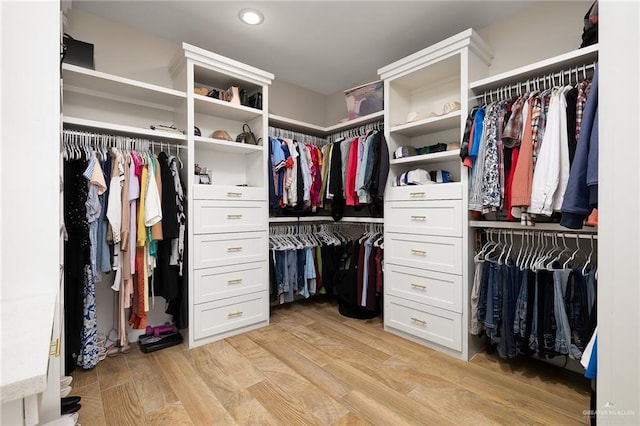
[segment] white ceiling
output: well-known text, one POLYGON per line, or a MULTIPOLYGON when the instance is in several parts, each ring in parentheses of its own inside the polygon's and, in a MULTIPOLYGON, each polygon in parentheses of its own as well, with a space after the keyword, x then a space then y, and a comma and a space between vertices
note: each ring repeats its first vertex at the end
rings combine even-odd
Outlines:
POLYGON ((73 0, 72 7, 121 23, 175 42, 186 42, 274 73, 277 79, 295 84, 322 94, 332 94, 377 78, 377 69, 470 27, 480 29, 533 5, 535 1, 255 1, 83 1, 73 0), (242 23, 238 18, 239 10, 247 7, 259 9, 265 16, 264 24, 253 27, 242 23))

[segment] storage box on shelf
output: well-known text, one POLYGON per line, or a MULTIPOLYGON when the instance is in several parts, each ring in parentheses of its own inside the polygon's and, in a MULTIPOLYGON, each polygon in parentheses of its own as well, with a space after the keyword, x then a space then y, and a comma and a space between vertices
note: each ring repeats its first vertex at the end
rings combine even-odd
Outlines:
POLYGON ((390 152, 390 174, 385 195, 385 272, 386 276, 384 325, 386 330, 463 359, 468 359, 471 353, 467 336, 469 290, 467 283, 469 274, 467 204, 468 180, 459 157, 459 145, 431 148, 437 144, 460 144, 467 114, 468 83, 471 76, 478 77, 487 75, 492 52, 473 30, 468 30, 378 70, 385 85, 385 130, 390 152), (414 169, 429 171, 446 170, 450 175, 452 182, 405 186, 394 186, 397 177, 414 169), (403 146, 411 154, 416 150, 418 154, 394 158, 394 153, 403 146))
POLYGON ((189 205, 188 218, 192 225, 189 229, 189 286, 190 326, 189 347, 197 346, 268 324, 268 274, 267 169, 268 150, 261 145, 251 145, 235 142, 237 135, 243 131, 243 125, 247 124, 257 139, 267 140, 268 87, 275 76, 266 72, 184 43, 171 68, 175 79, 183 81, 186 88, 188 143, 189 147, 188 170, 189 205), (204 87, 225 89, 236 86, 252 93, 256 92, 262 94, 262 110, 196 93, 196 88, 204 87), (210 170, 210 184, 195 182, 195 165, 210 170), (212 136, 215 130, 226 130, 231 141, 212 136), (200 136, 195 136, 195 126, 202 132, 200 136))

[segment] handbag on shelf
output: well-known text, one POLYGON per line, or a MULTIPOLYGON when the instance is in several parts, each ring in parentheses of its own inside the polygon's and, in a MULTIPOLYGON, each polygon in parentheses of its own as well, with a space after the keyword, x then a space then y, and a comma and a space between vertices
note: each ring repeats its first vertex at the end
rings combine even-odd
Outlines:
POLYGON ((65 32, 63 38, 63 62, 91 69, 95 69, 94 62, 94 46, 93 44, 77 40, 65 32))
POLYGON ((239 134, 236 139, 236 142, 249 144, 256 145, 261 145, 262 138, 256 139, 255 135, 251 130, 248 124, 243 124, 242 133, 239 134))

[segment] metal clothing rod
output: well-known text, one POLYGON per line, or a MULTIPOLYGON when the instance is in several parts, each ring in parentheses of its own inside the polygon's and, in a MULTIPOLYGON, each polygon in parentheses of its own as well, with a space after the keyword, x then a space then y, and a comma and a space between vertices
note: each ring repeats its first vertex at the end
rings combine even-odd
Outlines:
POLYGON ((365 134, 372 130, 383 130, 384 126, 384 121, 377 121, 375 122, 369 123, 340 131, 329 136, 329 142, 332 143, 341 138, 357 137, 365 134))
POLYGON ((85 130, 70 129, 64 128, 63 133, 64 141, 83 143, 88 144, 97 143, 111 147, 118 147, 118 145, 125 145, 129 147, 145 145, 155 147, 169 147, 177 149, 186 149, 187 147, 178 143, 163 141, 157 141, 149 139, 145 137, 130 136, 126 136, 107 133, 85 130))
POLYGON ((540 91, 550 89, 556 86, 562 86, 566 84, 576 84, 580 81, 585 79, 589 76, 587 72, 595 69, 596 63, 581 65, 554 73, 543 75, 512 84, 499 87, 498 88, 486 91, 479 95, 469 98, 472 100, 483 99, 485 104, 510 98, 516 95, 521 95, 533 91, 540 91))
POLYGON ((269 126, 268 131, 270 136, 276 137, 280 137, 297 140, 299 142, 310 143, 316 146, 322 146, 327 144, 327 139, 319 137, 305 134, 298 132, 280 128, 269 126))
POLYGON ((516 235, 524 237, 525 235, 532 236, 554 237, 577 238, 591 240, 597 240, 598 238, 597 234, 586 233, 578 231, 574 232, 568 231, 557 231, 557 232, 546 230, 542 231, 532 230, 516 230, 500 228, 481 228, 485 233, 490 234, 488 233, 497 234, 499 230, 501 235, 516 235))

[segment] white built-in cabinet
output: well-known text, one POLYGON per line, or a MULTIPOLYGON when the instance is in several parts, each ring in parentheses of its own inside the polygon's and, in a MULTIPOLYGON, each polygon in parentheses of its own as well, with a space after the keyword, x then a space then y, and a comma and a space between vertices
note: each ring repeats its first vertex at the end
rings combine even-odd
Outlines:
POLYGON ((262 142, 267 140, 268 87, 275 76, 269 73, 184 43, 170 67, 174 80, 182 84, 187 96, 186 121, 188 154, 186 183, 188 202, 187 250, 189 309, 189 346, 192 347, 267 325, 269 321, 268 270, 268 196, 267 175, 268 145, 262 142), (263 109, 257 109, 193 93, 195 88, 203 87, 224 90, 235 85, 249 93, 261 92, 263 101, 263 109), (257 138, 261 138, 261 144, 252 145, 235 142, 235 138, 242 130, 246 123, 257 138), (195 179, 194 168, 196 164, 210 171, 211 184, 201 183, 195 179), (225 130, 234 141, 213 138, 212 133, 217 130, 225 130), (194 135, 194 125, 202 132, 200 136, 194 135))
POLYGON ((467 213, 468 178, 459 158, 459 149, 394 159, 395 149, 404 146, 422 147, 439 143, 461 142, 467 116, 469 80, 487 76, 492 54, 490 47, 473 30, 469 29, 380 69, 378 73, 384 81, 385 101, 385 130, 390 156, 390 171, 384 201, 385 284, 384 293, 384 326, 385 330, 465 360, 473 354, 468 336, 470 248, 467 213), (394 186, 395 178, 408 171, 420 168, 427 171, 446 170, 451 174, 453 182, 410 186, 394 186), (444 113, 444 105, 457 102, 461 108, 444 113), (422 117, 410 122, 412 113, 417 113, 422 117))
MULTIPOLYGON (((188 286, 189 328, 189 346, 192 347, 268 324, 269 319, 267 245, 268 219, 266 174, 267 149, 261 145, 246 145, 234 141, 247 123, 257 137, 266 141, 268 90, 274 75, 184 43, 168 68, 174 83, 172 88, 164 87, 63 63, 63 81, 64 101, 62 110, 64 126, 86 131, 143 138, 166 143, 162 149, 178 156, 182 163, 181 177, 185 187, 187 218, 184 285, 188 286), (231 86, 238 86, 250 93, 259 91, 263 98, 263 109, 252 108, 194 93, 194 87, 207 87, 225 90, 231 86), (195 182, 194 171, 197 164, 210 170, 211 184, 195 182), (171 125, 187 131, 183 134, 151 130, 150 125, 171 125), (211 138, 213 130, 226 130, 233 141, 211 138), (194 125, 201 129, 201 136, 195 136, 194 125)), ((161 314, 148 317, 151 324, 164 322, 165 318, 161 314)), ((100 323, 101 311, 99 302, 98 319, 100 323)), ((106 317, 111 310, 103 310, 106 317)))

